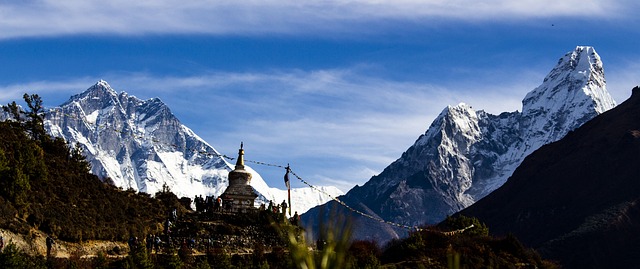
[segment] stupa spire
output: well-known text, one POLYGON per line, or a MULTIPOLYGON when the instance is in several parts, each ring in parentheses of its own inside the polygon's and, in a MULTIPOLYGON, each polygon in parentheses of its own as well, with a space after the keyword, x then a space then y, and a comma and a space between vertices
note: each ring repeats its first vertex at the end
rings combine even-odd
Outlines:
POLYGON ((241 143, 238 155, 237 161, 235 166, 235 170, 244 170, 244 157, 243 142, 241 142, 241 143))

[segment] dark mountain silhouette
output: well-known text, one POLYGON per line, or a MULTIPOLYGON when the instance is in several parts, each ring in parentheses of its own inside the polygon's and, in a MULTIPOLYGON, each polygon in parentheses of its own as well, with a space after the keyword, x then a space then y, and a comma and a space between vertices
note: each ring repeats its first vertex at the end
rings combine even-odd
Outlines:
POLYGON ((640 206, 640 87, 635 87, 629 99, 615 108, 598 116, 558 141, 542 147, 527 157, 503 186, 458 214, 476 217, 487 224, 493 234, 499 235, 514 234, 526 244, 537 249, 547 258, 556 259, 566 268, 633 268, 640 264, 640 206))

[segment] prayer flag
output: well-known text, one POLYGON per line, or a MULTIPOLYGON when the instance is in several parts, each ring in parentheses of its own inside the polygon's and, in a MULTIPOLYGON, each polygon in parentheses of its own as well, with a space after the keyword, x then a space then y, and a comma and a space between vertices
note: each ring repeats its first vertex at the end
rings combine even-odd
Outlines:
POLYGON ((290 189, 290 183, 289 176, 290 168, 288 165, 286 168, 286 173, 284 177, 284 181, 287 188, 288 189, 290 189))

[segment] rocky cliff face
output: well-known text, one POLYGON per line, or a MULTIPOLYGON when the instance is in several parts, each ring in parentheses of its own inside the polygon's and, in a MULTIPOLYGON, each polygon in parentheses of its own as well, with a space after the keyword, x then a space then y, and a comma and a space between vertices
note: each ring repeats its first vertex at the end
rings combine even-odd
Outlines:
MULTIPOLYGON (((402 156, 362 186, 354 188, 343 197, 359 207, 362 211, 369 212, 386 220, 411 226, 438 222, 482 198, 503 184, 525 157, 543 145, 557 140, 602 112, 614 107, 615 103, 606 90, 603 67, 600 58, 592 47, 578 47, 562 57, 540 86, 528 93, 524 99, 522 112, 507 112, 497 115, 475 110, 463 103, 445 108, 430 126, 402 156)), ((387 240, 397 235, 367 225, 355 233, 357 237, 387 240)))
POLYGON ((159 99, 141 100, 124 92, 118 94, 104 81, 100 81, 81 94, 74 96, 67 102, 49 111, 46 116, 45 126, 51 135, 64 138, 67 142, 78 143, 83 146, 92 167, 92 172, 102 178, 107 178, 117 186, 155 194, 165 184, 178 194, 192 197, 197 194, 208 193, 218 194, 222 192, 226 182, 226 176, 231 166, 210 146, 181 123, 159 99))

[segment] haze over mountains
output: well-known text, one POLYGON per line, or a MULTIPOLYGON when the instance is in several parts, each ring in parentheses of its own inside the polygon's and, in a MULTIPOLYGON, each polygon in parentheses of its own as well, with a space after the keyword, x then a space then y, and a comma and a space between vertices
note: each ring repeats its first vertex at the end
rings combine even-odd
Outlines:
MULTIPOLYGON (((120 187, 153 194, 161 189, 166 184, 178 196, 193 197, 197 195, 221 195, 228 185, 227 173, 234 168, 221 154, 177 119, 160 99, 141 100, 124 92, 118 93, 104 81, 99 81, 81 94, 75 95, 59 107, 48 109, 45 116, 45 128, 52 136, 64 138, 68 142, 73 144, 78 143, 84 149, 93 173, 120 187)), ((303 212, 330 199, 328 196, 308 188, 294 188, 292 192, 293 210, 303 212)), ((255 204, 271 201, 279 203, 287 198, 286 190, 269 187, 258 173, 248 166, 247 169, 253 174, 251 185, 260 195, 255 204)), ((319 187, 324 191, 336 196, 343 193, 335 187, 319 187)), ((251 152, 249 147, 246 151, 249 157, 251 152)))
MULTIPOLYGON (((617 105, 607 91, 602 62, 594 48, 579 46, 563 56, 544 79, 541 85, 527 94, 523 100, 522 112, 505 112, 499 115, 492 115, 463 103, 445 108, 428 129, 402 156, 362 186, 357 186, 342 197, 344 201, 364 212, 389 221, 411 226, 436 223, 481 199, 503 184, 525 157, 543 145, 558 140, 571 131, 598 115, 617 105)), ((356 237, 385 241, 398 236, 399 230, 393 230, 387 225, 353 214, 357 221, 356 237)), ((314 208, 302 217, 309 223, 315 223, 320 208, 314 208)), ((331 202, 326 207, 337 207, 335 203, 331 202)))

